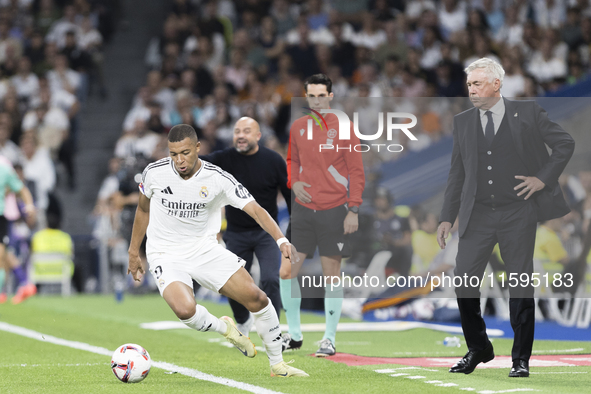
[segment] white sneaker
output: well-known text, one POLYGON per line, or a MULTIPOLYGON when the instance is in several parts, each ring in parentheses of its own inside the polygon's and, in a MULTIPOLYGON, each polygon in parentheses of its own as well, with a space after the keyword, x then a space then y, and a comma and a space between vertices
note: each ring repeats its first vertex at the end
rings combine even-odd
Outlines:
POLYGON ((227 325, 227 330, 224 336, 228 342, 232 344, 246 356, 251 358, 256 356, 257 352, 254 345, 249 338, 241 333, 237 328, 233 319, 227 316, 224 316, 219 319, 225 321, 227 325))
POLYGON ((287 362, 283 361, 275 365, 271 366, 271 377, 309 377, 309 375, 303 371, 299 369, 287 365, 293 363, 294 360, 287 362))
POLYGON ((241 324, 237 323, 237 328, 243 335, 248 336, 249 336, 249 332, 250 332, 254 323, 254 318, 252 314, 253 313, 249 313, 249 317, 246 322, 241 324))
POLYGON ((332 343, 330 339, 326 338, 327 339, 323 339, 320 343, 320 346, 315 355, 317 357, 326 357, 334 355, 336 351, 334 344, 332 343))

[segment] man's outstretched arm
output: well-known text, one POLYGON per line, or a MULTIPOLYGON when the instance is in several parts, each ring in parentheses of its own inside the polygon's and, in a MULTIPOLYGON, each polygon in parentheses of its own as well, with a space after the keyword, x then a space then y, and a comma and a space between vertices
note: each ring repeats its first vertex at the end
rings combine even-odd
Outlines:
POLYGON ((295 249, 286 238, 277 224, 264 208, 263 208, 255 201, 250 201, 242 210, 249 215, 268 233, 273 237, 276 242, 279 241, 278 245, 283 256, 289 259, 293 262, 293 259, 297 259, 297 255, 295 249))

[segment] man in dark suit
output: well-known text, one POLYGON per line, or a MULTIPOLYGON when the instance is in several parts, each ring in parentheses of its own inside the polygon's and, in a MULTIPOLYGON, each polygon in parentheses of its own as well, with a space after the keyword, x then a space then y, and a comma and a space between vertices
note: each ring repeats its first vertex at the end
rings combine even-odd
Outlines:
MULTIPOLYGON (((481 278, 494 247, 498 242, 508 277, 526 273, 530 277, 529 286, 510 287, 510 319, 514 334, 512 353, 513 366, 508 377, 527 377, 534 336, 534 290, 531 284, 533 269, 533 255, 537 222, 563 216, 570 212, 557 180, 574 152, 574 139, 557 124, 549 120, 546 112, 533 101, 513 101, 502 98, 500 92, 505 70, 497 63, 485 57, 474 62, 465 69, 470 99, 475 107, 454 116, 453 132, 454 140, 451 166, 438 231, 438 243, 443 250, 451 225, 459 215, 459 246, 454 275, 481 278), (552 153, 548 154, 546 145, 550 147, 552 153)), ((469 351, 449 372, 470 374, 480 362, 488 362, 494 358, 493 348, 487 336, 485 323, 481 315, 479 286, 471 286, 464 281, 463 286, 455 287, 463 330, 469 351)))

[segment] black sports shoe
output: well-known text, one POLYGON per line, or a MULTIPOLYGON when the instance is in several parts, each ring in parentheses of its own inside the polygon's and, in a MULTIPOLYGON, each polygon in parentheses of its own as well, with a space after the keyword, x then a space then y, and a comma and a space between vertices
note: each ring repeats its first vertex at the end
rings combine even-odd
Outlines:
POLYGON ((282 335, 282 352, 283 352, 287 350, 296 350, 301 348, 303 343, 303 339, 299 341, 296 341, 292 339, 289 333, 286 333, 282 335))

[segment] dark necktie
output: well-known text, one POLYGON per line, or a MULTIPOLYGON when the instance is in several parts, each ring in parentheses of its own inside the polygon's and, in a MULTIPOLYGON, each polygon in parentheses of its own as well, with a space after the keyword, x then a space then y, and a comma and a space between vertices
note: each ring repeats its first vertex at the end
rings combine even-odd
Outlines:
POLYGON ((492 112, 490 111, 486 111, 485 113, 487 117, 488 120, 485 129, 485 137, 488 142, 489 145, 491 145, 495 135, 494 132, 494 125, 492 117, 492 112))

